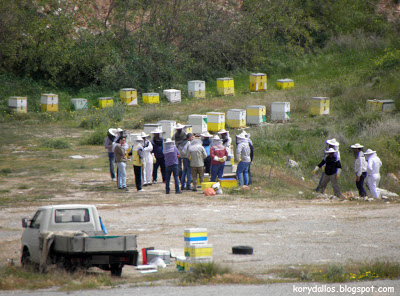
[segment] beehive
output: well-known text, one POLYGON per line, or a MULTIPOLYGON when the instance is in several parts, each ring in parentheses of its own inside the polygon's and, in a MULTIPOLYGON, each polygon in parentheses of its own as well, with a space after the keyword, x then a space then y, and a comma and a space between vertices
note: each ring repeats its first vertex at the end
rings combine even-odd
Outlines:
POLYGON ((232 188, 237 187, 237 180, 234 178, 223 178, 219 179, 219 180, 221 188, 232 188))
POLYGON ((15 96, 13 97, 9 97, 8 103, 8 107, 14 112, 19 113, 27 113, 27 97, 19 97, 15 96))
POLYGON ((188 116, 188 124, 192 125, 192 132, 196 134, 200 134, 206 131, 207 131, 207 115, 193 114, 192 114, 188 116))
POLYGON ((246 127, 246 110, 244 109, 228 109, 226 115, 226 123, 227 127, 234 128, 242 128, 246 127))
POLYGON ((158 104, 159 102, 159 94, 157 93, 143 93, 142 95, 143 103, 148 104, 158 104))
POLYGON ((154 124, 144 124, 143 127, 143 131, 147 134, 151 135, 151 132, 158 128, 160 128, 162 131, 162 125, 158 123, 154 124))
POLYGON ((112 107, 113 105, 113 98, 111 97, 101 97, 96 100, 98 100, 99 108, 104 109, 102 108, 112 107))
POLYGON ((250 76, 250 91, 256 92, 261 91, 266 91, 267 89, 267 75, 263 73, 251 73, 250 76))
POLYGON ((163 91, 163 95, 166 97, 169 102, 173 103, 177 102, 181 102, 181 92, 180 90, 172 89, 167 89, 163 91))
POLYGON ((234 95, 234 82, 233 78, 218 78, 217 81, 217 90, 218 94, 223 95, 234 95))
POLYGON ((72 109, 77 111, 78 110, 87 110, 88 108, 88 104, 87 99, 79 98, 75 98, 70 100, 72 109))
POLYGON ((186 257, 176 257, 176 267, 178 270, 179 271, 184 271, 185 269, 185 265, 186 257))
POLYGON ((224 176, 226 175, 230 175, 236 172, 237 165, 236 167, 236 165, 228 164, 225 163, 223 174, 224 176))
POLYGON ((271 105, 271 121, 288 121, 290 118, 290 102, 273 102, 271 105))
POLYGON ((246 109, 246 124, 249 125, 258 125, 263 123, 266 122, 266 106, 260 105, 248 105, 246 109))
POLYGON ((330 101, 328 97, 312 97, 311 100, 311 106, 310 113, 313 115, 329 115, 329 113, 330 101))
POLYGON ((185 243, 196 243, 194 244, 202 243, 206 243, 208 242, 207 237, 207 228, 187 228, 185 229, 184 230, 184 239, 185 243))
POLYGON ((213 250, 212 244, 195 244, 185 243, 184 250, 185 256, 188 257, 192 258, 207 257, 212 257, 212 248, 213 250))
POLYGON ((193 133, 193 129, 192 125, 185 125, 184 130, 187 134, 189 133, 193 133))
POLYGON ((176 125, 176 121, 166 120, 161 120, 156 123, 160 124, 162 126, 163 136, 164 139, 171 138, 171 140, 175 132, 174 128, 176 125))
POLYGON ((368 107, 372 110, 377 111, 391 111, 395 110, 395 104, 393 100, 368 100, 367 103, 368 107))
POLYGON ((53 112, 58 112, 58 95, 54 94, 42 94, 41 97, 41 109, 42 111, 53 112))
POLYGON ((133 106, 138 105, 137 92, 137 90, 133 88, 124 88, 120 90, 120 96, 121 100, 129 106, 133 106))
POLYGON ((225 129, 225 113, 219 112, 208 112, 206 113, 207 117, 207 130, 213 132, 217 132, 222 129, 225 129))
POLYGON ((277 87, 281 89, 290 89, 294 87, 294 81, 291 79, 278 79, 276 82, 277 87))
POLYGON ((198 80, 194 80, 192 81, 188 81, 188 95, 189 97, 200 98, 204 98, 206 97, 205 88, 205 81, 198 80))
POLYGON ((205 182, 201 183, 201 190, 204 191, 205 191, 206 188, 210 188, 217 182, 205 182))

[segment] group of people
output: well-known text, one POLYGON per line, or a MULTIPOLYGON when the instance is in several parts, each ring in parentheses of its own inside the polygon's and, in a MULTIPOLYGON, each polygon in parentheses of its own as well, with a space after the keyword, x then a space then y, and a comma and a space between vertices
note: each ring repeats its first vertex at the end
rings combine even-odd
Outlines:
MULTIPOLYGON (((379 190, 377 186, 380 180, 380 169, 382 163, 375 151, 368 149, 364 152, 363 150, 364 146, 358 143, 350 146, 355 156, 354 167, 356 186, 358 190, 360 198, 367 198, 367 193, 364 187, 365 180, 368 188, 372 197, 377 199, 381 198, 379 190)), ((335 139, 330 139, 326 141, 326 147, 324 157, 320 163, 314 168, 313 173, 315 174, 321 168, 323 168, 323 172, 316 190, 318 192, 324 193, 328 183, 331 182, 335 197, 341 197, 338 181, 342 170, 342 167, 340 159, 339 144, 335 139)))
POLYGON ((162 180, 165 184, 166 194, 170 193, 171 174, 174 178, 175 193, 180 194, 184 190, 190 190, 197 191, 197 182, 204 183, 204 173, 209 174, 211 183, 223 178, 225 163, 234 157, 238 164, 236 173, 239 186, 249 185, 251 181, 250 165, 253 158, 253 145, 249 135, 244 131, 236 137, 236 152, 233 156, 232 141, 228 131, 222 129, 214 136, 207 132, 202 133, 200 138, 195 138, 193 134, 184 132, 185 126, 178 123, 175 127, 175 131, 172 138, 162 139, 162 130, 158 128, 151 132, 152 137, 144 132, 134 140, 130 148, 126 143, 126 135, 122 129, 109 129, 104 145, 108 151, 111 179, 117 182, 117 188, 128 191, 126 183, 126 165, 127 157, 132 156, 136 188, 139 191, 146 191, 142 188, 157 183, 158 168, 160 168, 162 180), (114 170, 114 160, 117 165, 117 176, 114 170))

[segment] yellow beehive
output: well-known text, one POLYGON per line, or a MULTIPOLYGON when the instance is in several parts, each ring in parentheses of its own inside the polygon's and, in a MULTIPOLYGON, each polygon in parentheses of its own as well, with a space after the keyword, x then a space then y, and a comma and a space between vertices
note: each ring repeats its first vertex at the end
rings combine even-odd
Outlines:
POLYGON ((228 111, 227 109, 226 121, 226 125, 231 128, 242 128, 246 127, 246 110, 242 109, 229 109, 228 111))
POLYGON ((42 111, 53 112, 58 112, 58 95, 54 94, 42 94, 41 97, 41 109, 42 111))
POLYGON ((192 125, 185 125, 184 127, 184 131, 188 134, 189 133, 193 133, 193 129, 192 125))
POLYGON ((204 98, 206 97, 205 88, 205 81, 198 80, 194 80, 192 81, 188 81, 188 95, 189 97, 200 98, 204 98))
POLYGON ((120 96, 121 100, 129 106, 133 106, 138 105, 137 94, 137 90, 132 88, 125 88, 120 90, 120 96))
POLYGON ((206 188, 210 188, 217 182, 205 182, 201 183, 201 190, 204 191, 205 191, 206 188))
POLYGON ((234 82, 233 78, 218 78, 217 81, 217 88, 218 94, 223 95, 234 95, 234 82))
POLYGON ((237 180, 234 178, 223 178, 219 179, 219 180, 221 188, 232 188, 237 187, 237 180))
POLYGON ((212 244, 195 244, 185 243, 184 252, 186 257, 194 258, 205 257, 212 257, 212 244))
POLYGON ((367 105, 371 110, 378 111, 391 111, 395 110, 395 105, 393 100, 367 100, 367 105))
POLYGON ((329 115, 329 113, 330 101, 328 97, 314 97, 312 98, 311 99, 311 106, 310 113, 313 115, 329 115))
POLYGON ((256 92, 261 91, 266 91, 267 89, 267 75, 263 73, 253 73, 251 74, 250 75, 250 91, 256 92))
POLYGON ((221 129, 225 129, 225 113, 219 112, 208 112, 206 113, 207 117, 207 129, 208 131, 217 132, 221 130, 221 129))
POLYGON ((187 258, 185 261, 185 271, 191 271, 196 268, 197 263, 198 264, 201 264, 212 263, 212 257, 202 257, 200 258, 187 258))
POLYGON ((258 125, 262 123, 266 122, 266 106, 260 105, 251 105, 246 107, 246 123, 250 125, 258 125))
POLYGON ((13 97, 9 97, 8 106, 13 112, 20 113, 27 113, 27 97, 19 97, 15 96, 13 97))
POLYGON ((97 99, 99 106, 99 108, 104 109, 102 108, 112 107, 113 105, 113 98, 111 97, 101 97, 97 99))
POLYGON ((184 239, 185 243, 207 243, 207 228, 188 228, 184 229, 184 239))
POLYGON ((278 79, 276 82, 277 87, 281 89, 290 89, 294 87, 294 81, 290 79, 278 79))
POLYGON ((185 269, 185 265, 186 257, 176 257, 176 267, 178 270, 179 271, 184 271, 185 269))
POLYGON ((148 104, 158 104, 159 102, 159 94, 157 93, 142 93, 143 103, 148 104))

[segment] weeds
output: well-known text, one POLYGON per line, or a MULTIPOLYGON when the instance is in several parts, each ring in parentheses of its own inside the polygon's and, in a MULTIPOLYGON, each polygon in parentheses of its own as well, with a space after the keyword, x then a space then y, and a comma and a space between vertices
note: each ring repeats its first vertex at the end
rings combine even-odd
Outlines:
POLYGON ((53 139, 45 139, 42 145, 43 147, 55 149, 66 149, 71 147, 71 145, 69 141, 67 139, 63 138, 57 138, 53 139))

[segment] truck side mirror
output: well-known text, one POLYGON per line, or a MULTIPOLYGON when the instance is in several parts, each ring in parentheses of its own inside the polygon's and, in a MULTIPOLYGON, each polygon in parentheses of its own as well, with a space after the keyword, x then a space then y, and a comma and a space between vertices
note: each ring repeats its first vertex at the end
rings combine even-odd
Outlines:
POLYGON ((22 218, 22 226, 23 228, 27 228, 28 226, 28 219, 26 218, 22 218))

